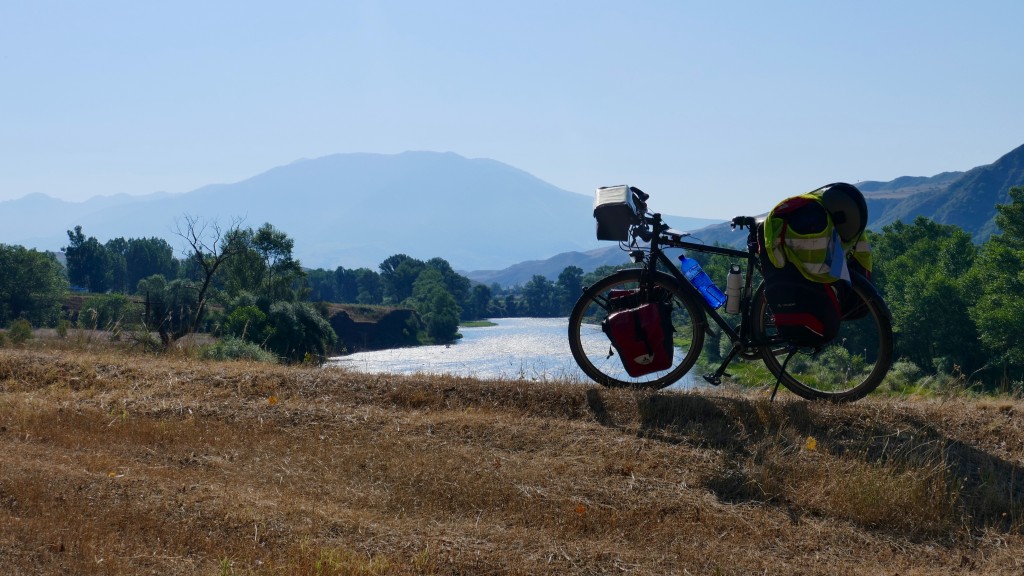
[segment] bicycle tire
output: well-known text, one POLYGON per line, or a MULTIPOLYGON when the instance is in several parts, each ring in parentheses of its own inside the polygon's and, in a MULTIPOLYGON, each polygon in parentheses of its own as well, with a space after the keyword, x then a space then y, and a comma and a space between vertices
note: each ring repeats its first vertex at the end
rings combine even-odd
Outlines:
POLYGON ((885 303, 866 279, 854 274, 849 294, 850 302, 841 321, 839 336, 820 350, 796 349, 780 341, 773 328, 771 312, 764 294, 764 286, 759 287, 752 316, 756 324, 755 329, 767 343, 762 346, 762 358, 771 373, 792 392, 808 400, 826 400, 838 402, 855 401, 867 395, 881 383, 891 366, 893 353, 893 337, 891 316, 885 303))
POLYGON ((655 273, 653 293, 671 300, 673 310, 674 352, 671 366, 664 370, 637 377, 629 376, 600 324, 615 308, 609 297, 610 291, 634 289, 641 285, 641 278, 646 272, 640 269, 629 269, 616 272, 600 280, 584 291, 569 316, 568 335, 570 349, 576 362, 586 375, 599 384, 610 387, 650 388, 657 389, 667 387, 682 378, 695 363, 702 349, 706 323, 706 315, 691 290, 679 284, 674 277, 662 272, 655 273))

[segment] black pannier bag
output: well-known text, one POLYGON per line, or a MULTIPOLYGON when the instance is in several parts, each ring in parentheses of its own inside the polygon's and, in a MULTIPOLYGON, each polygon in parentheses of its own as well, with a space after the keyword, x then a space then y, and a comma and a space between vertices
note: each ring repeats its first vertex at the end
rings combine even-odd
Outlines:
POLYGON ((832 341, 838 335, 840 323, 840 304, 832 285, 808 281, 791 263, 780 269, 775 269, 769 264, 765 269, 765 295, 774 317, 774 324, 780 335, 794 345, 819 348, 832 341))
POLYGON ((672 308, 668 302, 649 302, 631 306, 637 303, 637 290, 614 291, 610 296, 614 308, 622 308, 610 314, 602 324, 602 328, 619 356, 625 370, 632 378, 671 368, 674 351, 673 342, 673 328, 671 318, 672 308))
POLYGON ((835 339, 839 331, 841 316, 839 299, 832 284, 815 282, 808 279, 790 261, 782 268, 776 268, 766 257, 763 229, 759 230, 760 254, 764 276, 765 295, 774 318, 774 324, 780 336, 796 346, 820 348, 835 339))

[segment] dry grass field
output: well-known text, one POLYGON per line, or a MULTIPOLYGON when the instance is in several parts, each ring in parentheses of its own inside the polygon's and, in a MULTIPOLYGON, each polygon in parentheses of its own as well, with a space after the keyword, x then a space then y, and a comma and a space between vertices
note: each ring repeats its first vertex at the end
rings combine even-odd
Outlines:
POLYGON ((758 393, 721 389, 684 393, 633 392, 562 383, 365 375, 332 369, 198 361, 187 355, 135 355, 101 347, 63 350, 36 345, 0 349, 0 574, 207 574, 211 575, 542 574, 1015 574, 1024 572, 1024 403, 1013 399, 897 399, 876 394, 851 406, 810 403, 782 394, 774 404, 758 393))

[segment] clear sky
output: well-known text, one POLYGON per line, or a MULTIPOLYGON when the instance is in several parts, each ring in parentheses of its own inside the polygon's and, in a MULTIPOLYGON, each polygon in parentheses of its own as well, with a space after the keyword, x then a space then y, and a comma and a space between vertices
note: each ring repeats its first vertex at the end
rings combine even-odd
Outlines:
POLYGON ((888 180, 905 175, 925 176, 987 164, 1024 142, 1024 2, 1016 0, 707 1, 539 0, 137 1, 10 0, 0 6, 0 201, 38 192, 70 200, 117 193, 185 192, 207 184, 235 182, 297 159, 351 152, 447 151, 506 162, 564 189, 590 195, 596 186, 629 183, 652 193, 654 208, 667 213, 713 218, 767 211, 778 199, 834 181, 888 180))

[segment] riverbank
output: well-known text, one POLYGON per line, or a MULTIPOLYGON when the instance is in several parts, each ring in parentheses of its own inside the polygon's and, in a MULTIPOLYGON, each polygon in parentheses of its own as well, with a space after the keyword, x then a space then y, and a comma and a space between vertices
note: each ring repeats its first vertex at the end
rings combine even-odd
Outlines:
POLYGON ((787 395, 773 404, 756 394, 724 389, 694 393, 639 393, 566 383, 374 374, 260 364, 200 362, 188 357, 126 355, 118 351, 0 350, 0 572, 8 574, 596 574, 1019 574, 1024 567, 1024 403, 1015 399, 940 398, 927 401, 874 397, 846 406, 806 403, 787 395))

